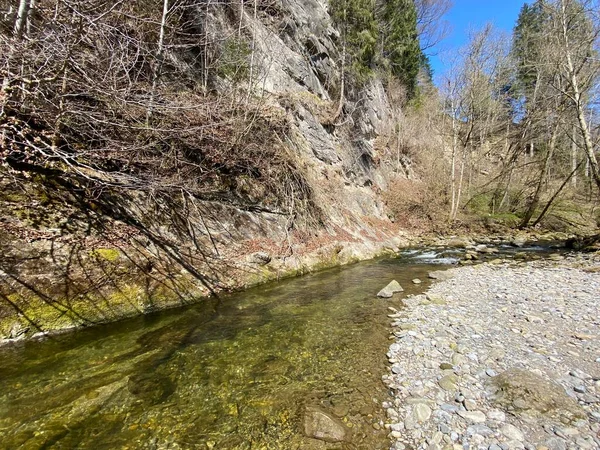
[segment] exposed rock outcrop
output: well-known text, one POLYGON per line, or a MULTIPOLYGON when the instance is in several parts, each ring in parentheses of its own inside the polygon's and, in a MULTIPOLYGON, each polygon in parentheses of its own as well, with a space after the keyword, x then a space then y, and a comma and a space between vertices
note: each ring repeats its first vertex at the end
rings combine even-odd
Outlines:
MULTIPOLYGON (((273 2, 255 17, 251 7, 235 18, 225 5, 214 5, 204 13, 207 39, 224 44, 224 36, 238 36, 242 21, 244 38, 253 41, 252 78, 238 87, 242 91, 249 89, 259 101, 256 111, 267 134, 271 125, 283 131, 275 139, 286 162, 275 169, 249 168, 250 176, 220 176, 223 185, 209 195, 195 197, 179 192, 157 199, 151 191, 133 187, 119 193, 108 187, 98 189, 65 179, 44 184, 42 177, 0 172, 0 206, 3 222, 0 238, 0 338, 26 338, 36 333, 90 325, 183 304, 203 296, 389 253, 402 244, 398 225, 391 222, 380 194, 397 168, 382 163, 374 142, 391 129, 392 110, 382 80, 373 77, 359 92, 346 92, 351 108, 344 109, 340 123, 328 123, 339 99, 340 65, 339 33, 331 20, 325 0, 283 0, 273 2), (287 191, 273 193, 268 185, 261 185, 262 170, 278 170, 291 167, 288 177, 294 179, 287 191)), ((169 62, 187 74, 201 73, 195 58, 168 54, 169 62)), ((231 80, 216 77, 210 81, 211 89, 224 92, 232 89, 231 80)), ((254 145, 273 145, 265 141, 254 145)))

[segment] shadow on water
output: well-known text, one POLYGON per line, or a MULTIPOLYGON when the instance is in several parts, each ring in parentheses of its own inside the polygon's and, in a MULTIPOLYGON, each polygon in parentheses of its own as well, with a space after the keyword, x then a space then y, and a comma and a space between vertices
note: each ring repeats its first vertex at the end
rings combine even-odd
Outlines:
POLYGON ((218 299, 208 299, 194 306, 85 330, 39 342, 31 342, 0 350, 0 431, 3 448, 84 448, 315 449, 370 449, 387 448, 386 432, 372 425, 384 419, 381 403, 387 396, 380 377, 385 371, 385 354, 388 343, 388 306, 400 307, 400 299, 382 300, 375 297, 375 292, 395 278, 412 294, 425 287, 427 282, 417 288, 409 281, 420 276, 425 282, 427 272, 441 267, 427 264, 406 264, 400 259, 384 259, 268 285, 218 299), (352 436, 347 443, 329 444, 303 436, 303 416, 306 406, 317 406, 338 417, 352 436))

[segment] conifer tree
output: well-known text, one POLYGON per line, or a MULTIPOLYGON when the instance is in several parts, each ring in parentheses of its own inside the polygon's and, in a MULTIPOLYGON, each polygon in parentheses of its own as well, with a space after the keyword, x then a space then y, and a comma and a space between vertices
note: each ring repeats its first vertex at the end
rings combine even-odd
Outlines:
POLYGON ((409 98, 414 97, 417 89, 417 78, 424 61, 418 38, 417 25, 417 12, 413 0, 386 0, 383 6, 382 14, 383 30, 383 47, 384 55, 388 61, 392 74, 401 80, 406 87, 409 98))
POLYGON ((364 80, 371 72, 374 66, 374 62, 376 53, 378 30, 378 25, 375 15, 375 6, 373 0, 334 0, 330 1, 332 17, 341 30, 343 45, 346 49, 350 64, 349 65, 353 70, 355 76, 360 80, 364 80))

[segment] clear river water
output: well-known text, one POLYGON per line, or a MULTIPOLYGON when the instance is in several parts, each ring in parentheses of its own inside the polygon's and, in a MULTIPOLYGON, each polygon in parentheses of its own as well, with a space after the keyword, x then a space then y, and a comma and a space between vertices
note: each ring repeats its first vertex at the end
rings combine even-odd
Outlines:
POLYGON ((401 308, 401 295, 386 301, 375 294, 392 279, 398 280, 410 295, 428 287, 427 273, 453 261, 434 253, 406 252, 403 257, 376 260, 266 285, 238 293, 200 301, 196 305, 26 343, 18 343, 0 349, 0 448, 5 449, 319 449, 388 449, 386 431, 378 429, 384 418, 381 404, 388 397, 380 377, 386 373, 386 353, 390 337, 388 306, 401 308), (327 443, 304 436, 302 421, 307 407, 318 407, 339 418, 348 428, 351 438, 345 443, 327 443), (420 277, 425 283, 416 286, 410 280, 420 277))

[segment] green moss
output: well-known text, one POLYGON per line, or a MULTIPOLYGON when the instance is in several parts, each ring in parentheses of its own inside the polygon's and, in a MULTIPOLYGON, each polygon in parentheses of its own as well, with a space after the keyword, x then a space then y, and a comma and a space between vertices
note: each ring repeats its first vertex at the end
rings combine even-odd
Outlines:
POLYGON ((247 77, 249 70, 249 65, 248 60, 251 50, 248 42, 240 38, 235 37, 231 37, 226 40, 222 53, 217 66, 217 72, 221 77, 230 79, 235 82, 239 82, 247 77))
POLYGON ((505 225, 509 227, 517 227, 521 221, 521 219, 518 215, 511 213, 503 213, 499 214, 493 214, 489 216, 489 220, 494 221, 492 222, 499 223, 505 225))
MULTIPOLYGON (((164 309, 176 306, 181 304, 181 298, 174 289, 164 288, 160 289, 151 296, 143 286, 135 284, 124 284, 104 296, 100 291, 87 296, 73 299, 58 299, 54 302, 50 303, 29 292, 8 295, 9 300, 20 307, 24 314, 0 318, 0 339, 8 338, 14 328, 28 329, 27 336, 40 331, 31 322, 39 326, 44 332, 53 332, 66 329, 114 321, 159 309, 164 309)), ((191 287, 187 292, 193 299, 194 292, 191 287)), ((201 294, 194 284, 195 292, 201 294)))
POLYGON ((20 192, 4 192, 0 194, 0 200, 3 201, 14 203, 21 203, 27 201, 27 197, 24 193, 20 192))
MULTIPOLYGON (((190 274, 164 279, 162 283, 148 287, 142 280, 124 281, 109 290, 93 291, 84 296, 74 297, 68 299, 57 297, 54 302, 48 302, 27 290, 9 294, 8 299, 23 311, 24 316, 13 314, 0 319, 0 339, 11 336, 11 330, 28 329, 26 335, 30 336, 39 331, 32 323, 37 324, 45 333, 114 321, 153 311, 165 309, 187 303, 186 298, 191 303, 201 297, 206 296, 208 292, 190 274)), ((254 273, 241 280, 247 287, 328 269, 345 264, 351 264, 364 259, 357 256, 348 259, 340 260, 338 247, 306 261, 301 267, 277 269, 269 266, 258 267, 254 273)), ((92 251, 90 255, 99 260, 114 262, 120 258, 121 252, 114 248, 100 248, 92 251)), ((378 256, 390 254, 390 250, 382 250, 378 256)))
POLYGON ((115 262, 121 256, 121 252, 117 249, 113 248, 99 248, 91 251, 89 256, 91 256, 111 262, 115 262))

